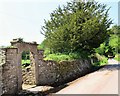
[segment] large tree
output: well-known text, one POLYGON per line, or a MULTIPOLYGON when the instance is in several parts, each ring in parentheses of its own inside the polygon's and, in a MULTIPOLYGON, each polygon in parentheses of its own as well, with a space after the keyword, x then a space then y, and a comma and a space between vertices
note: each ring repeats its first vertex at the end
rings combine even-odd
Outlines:
POLYGON ((104 41, 107 37, 107 30, 112 22, 110 18, 109 20, 108 14, 108 10, 110 9, 106 9, 106 5, 93 1, 89 2, 82 2, 84 1, 79 2, 71 1, 73 2, 68 2, 65 6, 61 7, 60 6, 50 14, 51 19, 47 21, 45 19, 45 24, 42 28, 42 34, 44 34, 46 38, 46 43, 49 48, 55 52, 73 52, 81 50, 86 50, 90 52, 91 51, 95 48, 99 47, 100 44, 104 42, 104 41))

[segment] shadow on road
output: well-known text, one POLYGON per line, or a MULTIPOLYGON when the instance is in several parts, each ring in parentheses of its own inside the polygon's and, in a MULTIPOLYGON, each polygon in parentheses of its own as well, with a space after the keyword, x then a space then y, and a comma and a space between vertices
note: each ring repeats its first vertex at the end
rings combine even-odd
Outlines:
POLYGON ((107 65, 98 70, 99 71, 105 71, 106 70, 111 71, 120 70, 120 64, 110 64, 112 65, 107 65))

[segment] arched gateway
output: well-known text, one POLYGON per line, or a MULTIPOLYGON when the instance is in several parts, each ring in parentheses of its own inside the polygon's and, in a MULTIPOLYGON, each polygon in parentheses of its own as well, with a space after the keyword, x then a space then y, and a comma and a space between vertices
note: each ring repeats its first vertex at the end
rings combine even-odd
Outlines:
POLYGON ((29 51, 30 53, 30 60, 31 65, 29 73, 31 74, 32 73, 31 77, 30 77, 28 73, 27 76, 31 78, 29 79, 28 80, 33 82, 34 84, 38 85, 39 83, 39 78, 38 80, 39 72, 39 66, 38 61, 42 59, 43 59, 43 50, 37 50, 37 45, 39 45, 35 42, 25 42, 21 39, 20 38, 16 39, 13 39, 13 41, 11 41, 11 47, 5 48, 0 48, 0 96, 4 94, 8 95, 9 94, 15 94, 19 92, 22 88, 22 80, 23 82, 22 73, 22 67, 21 63, 22 59, 22 53, 25 51, 29 51))
POLYGON ((22 57, 22 53, 25 51, 29 51, 30 53, 30 59, 32 59, 31 62, 32 69, 33 75, 32 76, 32 80, 34 80, 34 81, 37 86, 38 76, 38 52, 37 48, 38 44, 35 42, 30 43, 32 42, 23 42, 22 39, 13 39, 13 41, 11 41, 11 46, 12 46, 18 49, 17 52, 18 50, 17 55, 17 59, 16 57, 17 61, 17 67, 18 65, 17 69, 18 67, 17 71, 18 81, 19 79, 18 84, 18 89, 19 91, 22 87, 22 73, 21 62, 22 58, 20 57, 22 57))

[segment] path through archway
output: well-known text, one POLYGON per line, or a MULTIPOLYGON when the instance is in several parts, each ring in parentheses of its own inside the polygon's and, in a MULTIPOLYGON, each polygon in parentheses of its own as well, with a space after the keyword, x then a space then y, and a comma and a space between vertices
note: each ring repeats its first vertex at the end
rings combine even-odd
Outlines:
POLYGON ((21 62, 22 66, 21 64, 22 68, 22 89, 30 88, 31 87, 35 86, 35 72, 34 74, 35 70, 34 65, 35 64, 35 60, 34 53, 33 53, 28 50, 27 51, 23 51, 21 55, 21 62))

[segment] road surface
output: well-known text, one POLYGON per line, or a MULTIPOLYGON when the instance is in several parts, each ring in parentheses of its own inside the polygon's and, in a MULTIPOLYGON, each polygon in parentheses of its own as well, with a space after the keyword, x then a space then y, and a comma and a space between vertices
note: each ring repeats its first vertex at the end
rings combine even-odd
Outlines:
POLYGON ((118 94, 118 70, 120 70, 120 64, 118 64, 118 62, 113 59, 109 59, 108 62, 109 64, 103 68, 95 72, 89 74, 85 76, 74 81, 74 83, 73 83, 67 87, 63 89, 56 93, 54 94, 118 94))

